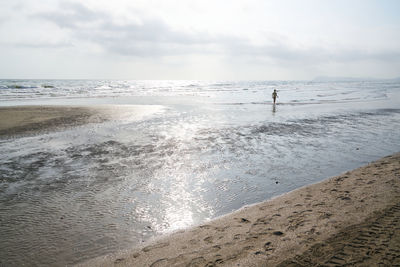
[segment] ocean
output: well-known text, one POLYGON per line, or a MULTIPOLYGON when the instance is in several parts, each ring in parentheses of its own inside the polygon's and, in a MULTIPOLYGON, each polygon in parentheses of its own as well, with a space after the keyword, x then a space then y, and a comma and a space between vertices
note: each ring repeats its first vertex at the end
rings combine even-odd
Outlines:
POLYGON ((381 157, 400 151, 400 81, 394 81, 171 81, 68 80, 0 80, 0 106, 31 105, 114 105, 143 107, 139 113, 116 120, 94 123, 35 135, 0 139, 0 266, 34 265, 47 266, 75 264, 96 257, 137 246, 153 237, 202 223, 245 206, 271 198, 366 164, 381 157), (274 89, 278 90, 277 105, 273 105, 271 95, 274 89))

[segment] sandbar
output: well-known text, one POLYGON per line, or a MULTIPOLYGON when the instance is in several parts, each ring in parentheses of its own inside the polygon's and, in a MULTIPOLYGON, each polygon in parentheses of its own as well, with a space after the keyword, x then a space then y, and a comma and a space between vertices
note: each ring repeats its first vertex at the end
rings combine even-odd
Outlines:
POLYGON ((342 174, 312 185, 306 186, 267 201, 243 208, 235 212, 194 227, 180 230, 169 235, 156 238, 138 247, 90 260, 78 266, 252 266, 341 266, 345 265, 360 266, 389 266, 400 265, 400 153, 383 158, 357 169, 342 174))
POLYGON ((5 138, 32 135, 83 125, 89 123, 100 123, 109 120, 127 120, 138 119, 155 112, 161 110, 162 106, 130 105, 110 105, 88 106, 47 106, 39 105, 37 106, 22 106, 0 107, 0 138, 5 138))

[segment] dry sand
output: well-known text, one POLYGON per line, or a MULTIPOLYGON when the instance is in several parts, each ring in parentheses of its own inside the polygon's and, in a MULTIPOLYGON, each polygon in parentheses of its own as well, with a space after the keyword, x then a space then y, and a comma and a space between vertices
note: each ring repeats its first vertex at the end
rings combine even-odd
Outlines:
POLYGON ((179 231, 168 236, 159 238, 131 250, 95 259, 85 263, 81 266, 250 266, 341 266, 345 265, 364 266, 400 266, 400 154, 395 154, 360 168, 309 186, 301 188, 271 200, 251 206, 196 227, 179 231))

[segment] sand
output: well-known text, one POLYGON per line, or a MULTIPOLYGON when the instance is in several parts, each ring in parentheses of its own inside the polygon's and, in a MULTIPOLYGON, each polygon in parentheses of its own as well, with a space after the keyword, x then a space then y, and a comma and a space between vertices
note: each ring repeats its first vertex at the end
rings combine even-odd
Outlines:
POLYGON ((109 120, 124 120, 128 121, 142 118, 153 113, 161 110, 161 106, 131 105, 100 105, 96 106, 22 106, 0 107, 0 138, 4 138, 26 136, 54 131, 82 125, 89 123, 100 123, 109 120))
MULTIPOLYGON (((400 154, 395 154, 354 170, 313 185, 304 187, 268 201, 257 204, 200 225, 149 241, 142 246, 97 258, 81 264, 81 266, 308 266, 341 266, 347 264, 357 266, 389 266, 400 265, 400 154)), ((155 112, 155 108, 106 106, 97 107, 45 106, 0 107, 0 137, 5 138, 42 133, 89 123, 115 119, 127 120, 155 112)))
POLYGON ((94 109, 86 107, 56 106, 18 106, 14 107, 0 107, 0 136, 12 136, 29 135, 54 130, 62 128, 81 125, 93 121, 106 119, 97 115, 98 113, 94 109))
POLYGON ((400 154, 395 154, 357 169, 312 185, 301 188, 268 201, 240 209, 235 212, 190 229, 185 229, 163 237, 155 239, 139 247, 91 260, 79 266, 253 266, 342 266, 347 264, 357 266, 389 266, 400 265, 400 154))

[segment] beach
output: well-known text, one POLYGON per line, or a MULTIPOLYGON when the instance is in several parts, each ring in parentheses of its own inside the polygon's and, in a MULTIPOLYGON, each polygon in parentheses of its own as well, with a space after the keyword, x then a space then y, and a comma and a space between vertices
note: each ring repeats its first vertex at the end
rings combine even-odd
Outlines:
POLYGON ((354 266, 392 266, 400 264, 400 153, 383 158, 357 169, 342 174, 312 185, 306 186, 270 200, 243 208, 235 212, 192 228, 178 231, 168 236, 159 238, 137 248, 90 261, 78 266, 289 266, 341 266, 347 264, 354 266))
MULTIPOLYGON (((398 83, 370 82, 365 83, 271 82, 120 81, 74 80, 52 80, 52 88, 41 88, 50 81, 34 80, 18 81, 18 89, 6 80, 0 82, 0 105, 0 234, 2 241, 0 252, 0 265, 9 266, 35 265, 40 266, 108 265, 117 264, 137 266, 209 265, 271 266, 296 261, 306 266, 315 250, 344 259, 340 251, 343 233, 352 237, 373 219, 395 205, 397 175, 393 159, 383 159, 390 164, 372 162, 400 151, 399 135, 400 115, 397 94, 398 83), (277 88, 280 97, 275 107, 270 102, 271 88, 277 88), (329 178, 341 174, 350 176, 339 182, 329 178), (334 245, 327 247, 317 245, 329 242, 334 245), (369 169, 351 171, 365 165, 369 169)), ((379 252, 366 252, 373 261, 380 251, 390 260, 390 251, 378 248, 379 252)))
POLYGON ((4 0, 0 5, 1 60, 0 67, 0 267, 38 266, 42 267, 67 266, 95 267, 116 266, 150 267, 277 266, 400 266, 400 0, 368 1, 184 1, 154 0, 150 1, 4 0))

